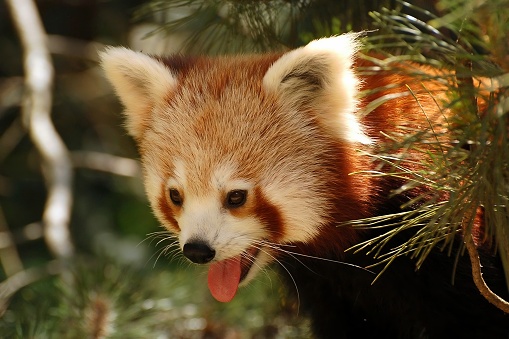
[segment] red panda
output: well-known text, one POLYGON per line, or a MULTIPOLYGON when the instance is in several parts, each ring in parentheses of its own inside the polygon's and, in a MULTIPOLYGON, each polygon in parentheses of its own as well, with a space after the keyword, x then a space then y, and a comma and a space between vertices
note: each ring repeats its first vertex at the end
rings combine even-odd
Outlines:
MULTIPOLYGON (((295 289, 302 309, 310 316, 315 336, 323 338, 363 338, 367 337, 410 338, 480 337, 509 338, 509 317, 483 300, 472 281, 468 258, 460 257, 454 287, 451 278, 455 258, 438 251, 431 253, 419 271, 415 271, 415 263, 405 257, 397 259, 375 284, 373 273, 359 268, 373 263, 373 259, 363 253, 344 252, 350 247, 373 236, 373 231, 338 225, 351 220, 399 212, 402 204, 412 198, 412 192, 389 198, 390 191, 403 184, 392 178, 350 174, 375 170, 376 164, 361 152, 374 153, 385 137, 402 126, 414 129, 428 129, 431 120, 435 129, 444 129, 444 113, 435 98, 445 91, 438 83, 423 84, 401 74, 381 70, 361 77, 355 70, 374 65, 365 59, 356 58, 360 45, 356 32, 313 41, 303 47, 284 53, 218 57, 150 56, 123 48, 107 48, 101 55, 102 65, 125 108, 126 128, 137 143, 143 167, 146 191, 154 213, 166 229, 177 235, 183 255, 196 264, 209 264, 208 284, 211 294, 221 302, 233 300, 239 285, 250 282, 268 263, 277 262, 291 289, 295 289), (361 108, 390 93, 402 94, 376 107, 364 117, 357 115, 361 108), (377 88, 384 89, 361 99, 358 92, 377 88)), ((487 256, 485 276, 504 277, 496 257, 487 256)), ((503 277, 489 281, 506 294, 503 277)))

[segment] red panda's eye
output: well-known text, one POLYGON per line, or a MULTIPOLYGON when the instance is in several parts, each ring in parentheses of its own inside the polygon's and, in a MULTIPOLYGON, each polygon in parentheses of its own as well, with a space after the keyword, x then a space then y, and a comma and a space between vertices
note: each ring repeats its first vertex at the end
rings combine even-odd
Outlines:
POLYGON ((242 206, 246 201, 247 195, 247 191, 245 190, 232 190, 227 194, 226 203, 227 207, 234 208, 242 206))
POLYGON ((170 199, 174 205, 178 206, 182 205, 183 201, 183 200, 178 190, 176 189, 170 189, 169 192, 170 199))

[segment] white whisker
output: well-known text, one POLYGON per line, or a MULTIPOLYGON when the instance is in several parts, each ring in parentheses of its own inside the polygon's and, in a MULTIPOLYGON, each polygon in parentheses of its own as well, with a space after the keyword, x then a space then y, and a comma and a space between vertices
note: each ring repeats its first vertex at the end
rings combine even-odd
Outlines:
POLYGON ((360 269, 371 274, 376 275, 376 273, 366 268, 357 265, 342 261, 314 256, 301 253, 288 250, 281 248, 284 246, 292 247, 296 247, 295 245, 283 244, 276 244, 272 243, 262 240, 261 242, 269 247, 280 251, 291 256, 311 271, 312 270, 294 256, 299 256, 312 259, 335 263, 352 267, 360 269))
POLYGON ((264 252, 265 253, 272 257, 274 260, 276 262, 287 272, 292 281, 296 291, 297 303, 297 314, 299 313, 300 307, 300 294, 297 283, 296 282, 293 276, 283 263, 271 254, 266 251, 263 250, 264 252))

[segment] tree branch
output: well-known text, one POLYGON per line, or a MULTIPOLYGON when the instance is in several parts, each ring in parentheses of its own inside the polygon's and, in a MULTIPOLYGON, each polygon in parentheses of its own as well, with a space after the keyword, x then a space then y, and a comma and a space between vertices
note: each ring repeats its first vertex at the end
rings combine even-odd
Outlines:
POLYGON ((140 178, 142 173, 139 162, 133 159, 116 156, 110 154, 88 151, 75 151, 71 153, 72 161, 75 167, 80 167, 109 173, 121 176, 140 178))
POLYGON ((465 240, 467 251, 468 251, 472 267, 472 273, 474 282, 481 294, 492 304, 504 312, 509 314, 509 303, 501 298, 488 287, 485 281, 482 276, 481 265, 477 250, 471 235, 468 235, 465 240))
POLYGON ((26 99, 23 106, 24 121, 29 131, 31 139, 41 156, 43 171, 48 191, 48 195, 43 216, 45 239, 51 252, 57 257, 70 257, 74 251, 68 227, 72 202, 71 182, 72 178, 72 169, 66 148, 53 126, 50 116, 52 100, 53 69, 46 43, 46 35, 36 7, 32 0, 6 0, 24 50, 24 61, 26 93, 26 99))
POLYGON ((14 242, 13 237, 8 227, 7 222, 4 216, 3 210, 0 206, 0 261, 7 276, 10 276, 18 272, 23 270, 23 265, 20 257, 17 250, 14 242))

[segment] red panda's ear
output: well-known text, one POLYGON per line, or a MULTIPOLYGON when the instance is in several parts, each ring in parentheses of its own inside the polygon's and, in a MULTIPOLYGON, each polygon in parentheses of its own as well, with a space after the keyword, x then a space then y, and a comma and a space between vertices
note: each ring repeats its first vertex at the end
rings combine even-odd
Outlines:
POLYGON ((284 104, 291 106, 297 109, 306 108, 315 113, 319 122, 332 133, 336 136, 347 141, 369 143, 368 137, 363 133, 360 125, 356 119, 355 114, 357 107, 357 96, 359 81, 352 69, 354 58, 360 44, 357 40, 359 33, 349 33, 343 35, 315 40, 305 46, 287 53, 280 58, 269 68, 264 77, 263 84, 266 90, 277 94, 284 104))
POLYGON ((108 79, 112 84, 125 107, 126 125, 127 130, 135 139, 139 140, 142 136, 146 128, 150 117, 151 111, 154 105, 162 101, 171 89, 175 87, 177 82, 175 77, 170 70, 162 62, 148 55, 120 47, 110 47, 100 53, 101 64, 105 72, 108 79))

